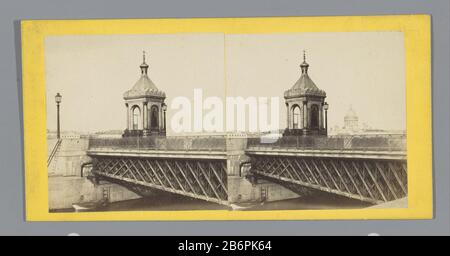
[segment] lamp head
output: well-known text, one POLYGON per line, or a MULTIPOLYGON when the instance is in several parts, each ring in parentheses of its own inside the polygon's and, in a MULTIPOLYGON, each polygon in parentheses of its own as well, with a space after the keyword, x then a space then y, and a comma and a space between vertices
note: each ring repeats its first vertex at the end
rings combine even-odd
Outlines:
POLYGON ((61 104, 62 96, 59 94, 61 93, 57 93, 55 97, 55 102, 59 104, 60 102, 61 104))

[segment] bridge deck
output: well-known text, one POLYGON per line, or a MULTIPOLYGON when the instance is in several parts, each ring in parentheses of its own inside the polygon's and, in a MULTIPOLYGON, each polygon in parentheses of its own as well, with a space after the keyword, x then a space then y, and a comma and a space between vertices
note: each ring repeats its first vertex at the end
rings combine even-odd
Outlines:
POLYGON ((96 148, 94 149, 90 149, 86 152, 90 156, 109 156, 132 157, 157 158, 170 158, 193 159, 226 159, 226 151, 205 151, 199 150, 195 151, 183 150, 168 150, 146 149, 130 149, 108 148, 96 148))
POLYGON ((389 159, 406 160, 406 152, 402 151, 394 151, 368 150, 362 150, 344 149, 340 150, 334 149, 314 149, 292 148, 284 148, 264 146, 252 146, 247 149, 246 153, 250 155, 284 156, 310 157, 339 158, 353 158, 376 159, 389 159))

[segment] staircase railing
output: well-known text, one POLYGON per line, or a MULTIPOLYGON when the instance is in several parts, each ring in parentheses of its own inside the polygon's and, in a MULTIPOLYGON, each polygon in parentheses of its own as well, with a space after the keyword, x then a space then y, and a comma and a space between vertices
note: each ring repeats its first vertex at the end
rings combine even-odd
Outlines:
POLYGON ((48 167, 56 154, 57 151, 62 141, 62 139, 58 139, 50 154, 48 158, 47 164, 47 168, 48 167))

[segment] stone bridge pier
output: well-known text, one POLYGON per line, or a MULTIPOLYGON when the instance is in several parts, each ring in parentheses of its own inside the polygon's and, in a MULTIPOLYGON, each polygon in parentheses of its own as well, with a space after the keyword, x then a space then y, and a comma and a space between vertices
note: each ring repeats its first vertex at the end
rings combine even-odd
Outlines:
POLYGON ((250 176, 250 164, 251 158, 246 153, 248 138, 245 136, 233 135, 229 135, 226 140, 226 151, 227 167, 228 199, 229 203, 251 203, 268 201, 275 201, 287 199, 296 198, 300 196, 299 191, 296 193, 280 185, 264 179, 256 179, 250 176))

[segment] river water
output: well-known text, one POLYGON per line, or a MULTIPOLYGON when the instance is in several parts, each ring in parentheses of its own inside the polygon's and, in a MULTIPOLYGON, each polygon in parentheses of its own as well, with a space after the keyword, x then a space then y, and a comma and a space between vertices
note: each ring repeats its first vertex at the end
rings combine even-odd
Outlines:
MULTIPOLYGON (((230 207, 202 200, 167 193, 156 197, 148 197, 112 203, 90 211, 172 211, 195 210, 230 210, 230 207)), ((313 195, 291 199, 262 203, 258 202, 250 205, 250 207, 242 210, 295 210, 318 209, 351 209, 364 208, 372 205, 371 204, 348 198, 327 193, 316 193, 313 195)), ((66 211, 74 211, 68 209, 66 211)))

